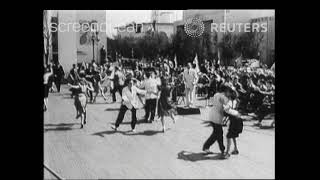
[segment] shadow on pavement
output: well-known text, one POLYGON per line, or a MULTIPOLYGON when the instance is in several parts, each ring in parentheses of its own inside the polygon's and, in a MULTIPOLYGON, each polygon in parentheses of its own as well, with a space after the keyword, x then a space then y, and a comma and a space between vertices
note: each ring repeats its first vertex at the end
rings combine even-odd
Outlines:
POLYGON ((178 159, 184 160, 187 161, 191 161, 193 162, 203 160, 224 160, 222 159, 221 158, 221 157, 219 153, 203 153, 205 152, 195 153, 186 151, 182 151, 178 153, 178 159))
POLYGON ((150 136, 155 135, 159 133, 164 133, 161 131, 147 130, 146 130, 142 132, 128 132, 123 135, 127 135, 132 136, 137 135, 141 135, 150 136))
POLYGON ((121 131, 117 130, 119 131, 109 130, 108 131, 104 131, 91 134, 92 135, 101 136, 99 137, 104 137, 104 135, 108 135, 118 133, 124 134, 126 132, 121 131))
POLYGON ((269 125, 270 126, 266 126, 264 125, 259 127, 261 128, 259 129, 274 129, 274 127, 269 125))
POLYGON ((104 111, 119 111, 121 109, 119 108, 108 108, 104 111))
MULTIPOLYGON (((80 123, 62 123, 58 124, 44 124, 45 127, 51 127, 49 128, 45 128, 44 131, 44 132, 53 131, 66 131, 75 129, 79 129, 77 128, 73 128, 71 127, 78 124, 80 125, 80 123)), ((80 128, 80 126, 78 127, 80 128)))
POLYGON ((276 127, 269 125, 262 125, 261 125, 252 124, 247 126, 250 126, 256 129, 273 129, 276 127))
POLYGON ((107 104, 107 102, 99 102, 89 103, 88 101, 88 105, 96 105, 107 104))
POLYGON ((77 124, 81 124, 79 123, 61 123, 59 124, 44 124, 44 126, 72 126, 77 124))
MULTIPOLYGON (((137 120, 136 124, 144 124, 142 123, 148 124, 152 124, 148 122, 147 123, 144 119, 141 119, 137 120)), ((123 122, 120 124, 127 125, 127 124, 131 125, 131 121, 125 121, 127 122, 123 122)))
POLYGON ((129 136, 140 135, 150 136, 160 133, 162 133, 162 131, 147 130, 142 132, 136 132, 126 131, 122 131, 116 130, 118 131, 111 130, 107 130, 109 131, 105 131, 94 133, 91 135, 96 135, 102 137, 104 137, 104 135, 109 135, 117 133, 121 133, 121 134, 129 136))
POLYGON ((53 131, 66 131, 75 129, 76 128, 66 127, 58 127, 56 128, 48 128, 44 129, 44 132, 53 131))

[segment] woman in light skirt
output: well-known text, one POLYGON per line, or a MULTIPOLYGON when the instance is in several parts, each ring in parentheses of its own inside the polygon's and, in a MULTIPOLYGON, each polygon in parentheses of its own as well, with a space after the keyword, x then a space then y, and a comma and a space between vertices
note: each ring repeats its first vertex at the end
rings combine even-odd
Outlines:
POLYGON ((82 78, 78 84, 79 85, 75 85, 67 84, 72 88, 73 88, 77 90, 77 92, 74 99, 74 103, 77 113, 76 119, 77 118, 81 117, 81 128, 83 128, 83 125, 86 124, 86 114, 87 98, 86 94, 87 90, 91 91, 95 91, 94 90, 90 83, 89 83, 84 79, 86 78, 82 78))

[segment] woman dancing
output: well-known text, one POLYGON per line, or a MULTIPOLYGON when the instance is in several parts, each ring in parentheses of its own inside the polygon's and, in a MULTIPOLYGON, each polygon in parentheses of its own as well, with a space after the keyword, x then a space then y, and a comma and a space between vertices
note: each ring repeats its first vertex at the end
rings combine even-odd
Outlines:
POLYGON ((101 69, 99 71, 95 71, 94 74, 93 78, 94 80, 94 84, 93 84, 95 95, 93 99, 93 103, 97 102, 96 101, 96 99, 99 93, 101 93, 101 94, 105 101, 108 99, 105 96, 104 92, 102 88, 102 85, 101 85, 104 79, 102 79, 103 68, 99 68, 101 69))
MULTIPOLYGON (((243 129, 243 120, 240 118, 239 117, 228 114, 229 120, 230 122, 228 131, 227 136, 227 148, 225 156, 225 158, 229 158, 230 156, 229 152, 232 138, 234 145, 234 150, 230 153, 234 155, 240 154, 239 153, 237 146, 237 142, 236 139, 242 131, 243 129)), ((237 97, 238 97, 237 93, 235 89, 232 90, 234 90, 230 98, 229 104, 232 109, 234 110, 238 109, 238 102, 237 97)))
POLYGON ((77 118, 81 117, 81 129, 82 129, 84 124, 86 124, 86 113, 87 99, 86 94, 87 90, 92 91, 94 91, 93 87, 91 87, 91 84, 86 81, 85 78, 81 78, 80 83, 79 81, 78 85, 72 85, 68 83, 68 85, 72 88, 76 89, 76 94, 74 99, 74 103, 77 113, 76 119, 79 119, 77 118))
POLYGON ((168 103, 168 98, 170 95, 170 90, 167 84, 167 80, 166 79, 162 77, 161 82, 160 93, 160 97, 158 101, 158 116, 160 117, 162 125, 163 132, 165 132, 165 129, 164 116, 170 116, 172 119, 174 124, 175 122, 176 124, 176 120, 174 116, 174 110, 172 106, 168 103))

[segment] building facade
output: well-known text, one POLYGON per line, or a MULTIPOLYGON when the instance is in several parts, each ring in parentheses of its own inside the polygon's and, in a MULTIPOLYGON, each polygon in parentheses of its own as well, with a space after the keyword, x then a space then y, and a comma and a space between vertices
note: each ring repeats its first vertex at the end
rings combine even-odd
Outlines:
MULTIPOLYGON (((52 58, 53 60, 57 59, 66 71, 67 70, 71 69, 73 64, 85 62, 90 62, 94 59, 98 64, 100 61, 100 55, 99 51, 103 45, 106 47, 106 10, 48 10, 48 20, 58 25, 55 31, 51 31, 52 37, 52 58), (81 27, 88 24, 92 24, 94 25, 91 27, 99 27, 95 29, 99 32, 95 33, 94 44, 92 38, 92 33, 90 33, 88 29, 81 27), (85 32, 81 30, 86 29, 85 32)), ((57 26, 52 24, 51 24, 51 26, 57 26)))
POLYGON ((179 18, 179 10, 152 10, 151 15, 151 22, 162 23, 172 23, 178 20, 179 18))

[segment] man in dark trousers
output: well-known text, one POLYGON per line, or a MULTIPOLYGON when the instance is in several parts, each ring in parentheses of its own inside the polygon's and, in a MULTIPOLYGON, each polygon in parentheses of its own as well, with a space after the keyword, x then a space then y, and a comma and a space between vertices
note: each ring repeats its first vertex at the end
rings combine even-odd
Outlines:
POLYGON ((115 126, 110 127, 116 131, 117 131, 117 129, 122 122, 124 118, 125 114, 127 110, 131 110, 132 119, 131 124, 132 132, 135 132, 135 126, 137 121, 136 114, 136 110, 138 107, 139 102, 138 104, 139 99, 137 95, 138 94, 145 94, 145 91, 140 89, 135 86, 135 84, 132 79, 129 78, 125 80, 124 87, 122 91, 122 101, 119 113, 116 121, 115 126))
POLYGON ((157 86, 158 84, 156 78, 155 80, 155 76, 154 72, 146 72, 146 78, 147 78, 141 86, 141 88, 143 88, 147 91, 146 93, 145 100, 146 98, 145 105, 145 122, 149 122, 150 124, 153 120, 154 121, 155 114, 157 102, 157 94, 158 90, 157 86), (149 118, 150 115, 150 120, 148 120, 149 118), (151 75, 152 73, 152 77, 151 75))
POLYGON ((60 92, 61 83, 63 78, 65 74, 63 68, 59 62, 58 61, 56 65, 55 65, 53 70, 54 72, 55 81, 54 81, 57 88, 57 92, 60 92))

